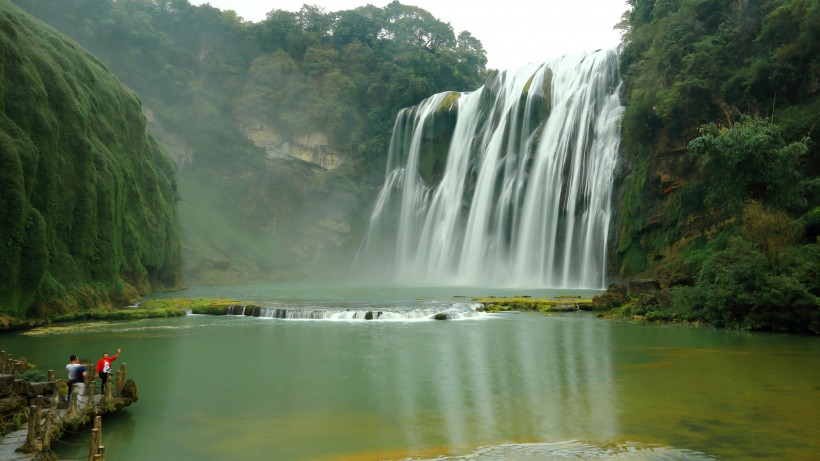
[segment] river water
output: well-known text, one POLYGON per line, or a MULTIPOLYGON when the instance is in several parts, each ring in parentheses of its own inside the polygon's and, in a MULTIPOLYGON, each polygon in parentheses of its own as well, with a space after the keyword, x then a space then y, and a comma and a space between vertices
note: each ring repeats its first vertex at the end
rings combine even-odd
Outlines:
MULTIPOLYGON (((336 316, 331 320, 296 320, 235 316, 217 317, 192 315, 172 319, 61 324, 52 329, 0 336, 0 348, 61 374, 71 352, 92 360, 119 347, 130 377, 137 382, 140 400, 120 414, 103 419, 105 455, 118 461, 169 460, 321 460, 326 461, 434 459, 475 460, 614 459, 705 459, 810 460, 820 451, 820 341, 814 337, 728 332, 702 328, 601 319, 583 311, 548 315, 533 313, 486 314, 473 311, 470 296, 511 295, 554 296, 557 292, 472 289, 374 289, 250 286, 185 290, 170 297, 228 297, 297 310, 370 310, 411 313, 421 309, 460 311, 455 320, 438 321, 406 315, 367 321, 336 316)), ((87 454, 86 432, 65 437, 58 448, 62 458, 78 458, 87 454)))

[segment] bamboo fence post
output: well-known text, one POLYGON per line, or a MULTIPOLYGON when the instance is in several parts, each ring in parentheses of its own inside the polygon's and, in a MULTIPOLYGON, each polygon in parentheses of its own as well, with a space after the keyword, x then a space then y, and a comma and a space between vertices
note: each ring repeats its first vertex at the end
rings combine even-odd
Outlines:
POLYGON ((35 450, 36 446, 35 442, 36 438, 36 430, 39 419, 39 410, 37 405, 31 405, 29 409, 28 429, 25 443, 20 450, 26 452, 31 452, 35 450))
POLYGON ((43 439, 41 453, 46 453, 50 452, 51 432, 53 420, 53 412, 46 413, 45 420, 43 439))
POLYGON ((48 370, 48 374, 47 381, 49 382, 53 382, 55 379, 55 373, 53 369, 49 369, 51 370, 48 370))
POLYGON ((94 403, 94 398, 93 381, 91 381, 92 385, 90 386, 86 385, 85 393, 86 401, 82 411, 86 412, 91 412, 94 407, 95 401, 94 403))
POLYGON ((101 416, 96 416, 94 419, 93 428, 91 431, 90 445, 89 446, 88 461, 92 461, 102 459, 95 456, 99 453, 99 448, 101 445, 101 416))
POLYGON ((13 364, 13 376, 15 380, 19 379, 19 371, 21 367, 21 362, 19 361, 14 361, 13 364))
POLYGON ((41 437, 42 435, 40 423, 40 419, 42 419, 44 415, 44 409, 40 402, 43 402, 43 396, 39 394, 36 396, 37 408, 36 430, 35 435, 41 437))
POLYGON ((93 428, 91 430, 89 446, 89 451, 87 459, 89 461, 94 461, 97 449, 99 436, 99 429, 93 428))
POLYGON ((87 385, 87 389, 90 389, 90 394, 94 396, 94 386, 96 378, 96 367, 94 366, 90 366, 88 371, 87 369, 87 377, 88 381, 87 385))

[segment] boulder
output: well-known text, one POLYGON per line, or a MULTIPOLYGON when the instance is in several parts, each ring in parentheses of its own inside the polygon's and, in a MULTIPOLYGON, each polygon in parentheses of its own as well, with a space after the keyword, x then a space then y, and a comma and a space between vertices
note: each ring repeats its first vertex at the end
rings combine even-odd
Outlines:
POLYGON ((132 379, 128 379, 125 383, 121 392, 122 399, 130 400, 131 402, 135 402, 139 399, 137 388, 135 383, 132 379))

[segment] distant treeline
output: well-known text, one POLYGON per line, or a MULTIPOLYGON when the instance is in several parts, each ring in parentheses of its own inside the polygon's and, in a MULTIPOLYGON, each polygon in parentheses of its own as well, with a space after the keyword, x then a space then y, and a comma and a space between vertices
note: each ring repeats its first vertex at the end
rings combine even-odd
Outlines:
POLYGON ((305 5, 298 11, 272 10, 262 23, 244 22, 232 12, 224 12, 207 5, 193 6, 184 0, 14 0, 20 6, 77 41, 103 61, 157 113, 166 129, 182 134, 192 144, 194 162, 236 162, 238 155, 221 155, 243 138, 236 134, 236 115, 241 114, 265 120, 285 133, 296 135, 321 131, 328 135, 334 147, 352 154, 361 168, 380 168, 396 113, 436 92, 474 90, 486 77, 486 55, 481 43, 467 31, 456 36, 451 26, 437 19, 427 11, 395 1, 380 9, 371 5, 333 13, 316 6, 305 5))

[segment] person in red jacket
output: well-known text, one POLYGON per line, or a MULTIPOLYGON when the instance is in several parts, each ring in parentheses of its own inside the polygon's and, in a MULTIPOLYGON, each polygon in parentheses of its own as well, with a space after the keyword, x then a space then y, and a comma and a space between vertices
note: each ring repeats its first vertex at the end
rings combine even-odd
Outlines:
POLYGON ((121 349, 117 348, 117 356, 109 357, 107 353, 104 353, 102 358, 98 362, 96 366, 96 370, 101 379, 101 393, 105 393, 105 386, 107 382, 109 374, 111 373, 111 367, 110 363, 117 359, 121 352, 121 349))

